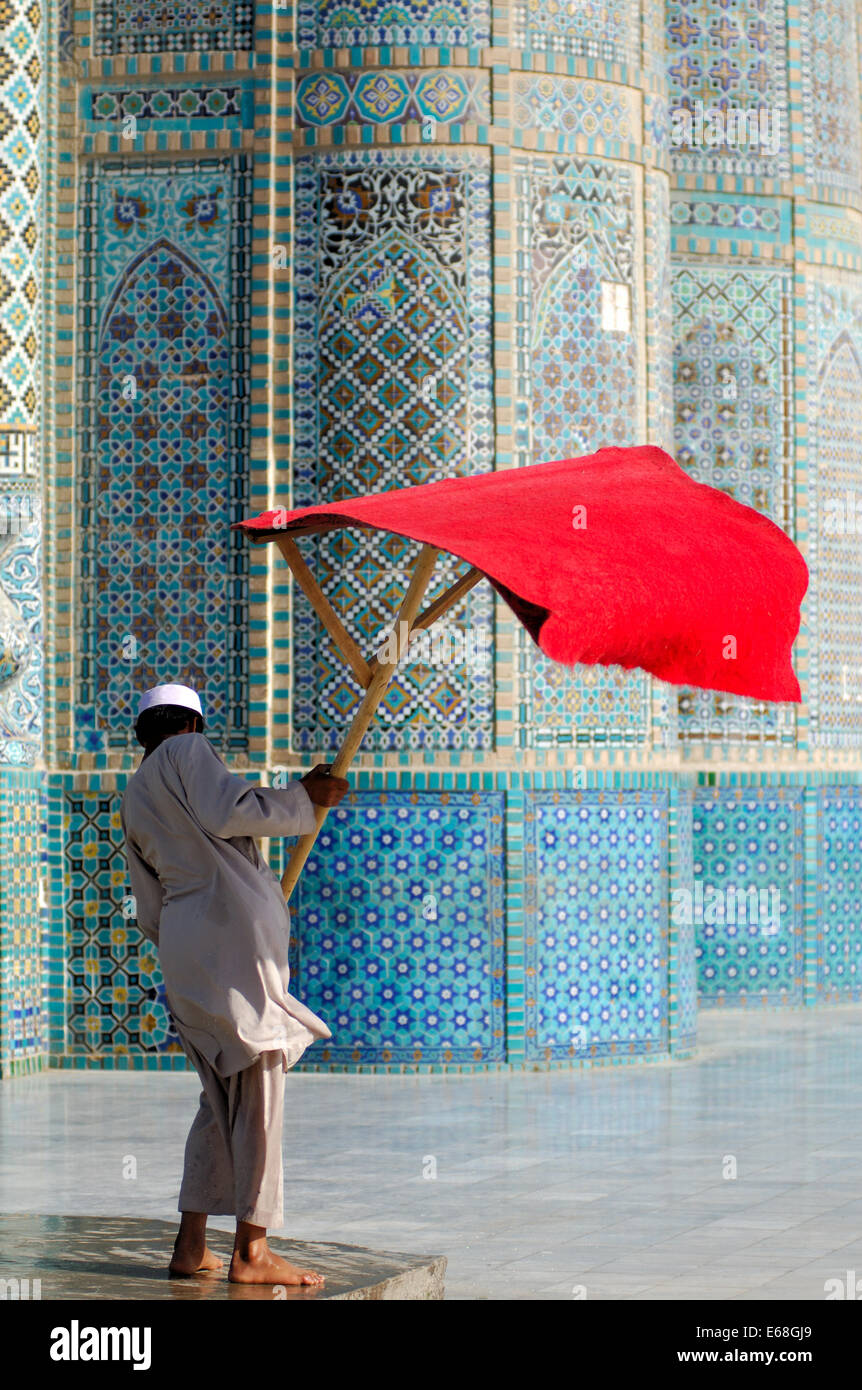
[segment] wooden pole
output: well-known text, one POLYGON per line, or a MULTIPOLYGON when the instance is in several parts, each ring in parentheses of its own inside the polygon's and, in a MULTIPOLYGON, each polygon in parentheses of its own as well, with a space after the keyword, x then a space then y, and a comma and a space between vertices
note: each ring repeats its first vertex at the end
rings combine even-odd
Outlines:
MULTIPOLYGON (((394 623, 397 656, 395 660, 378 664, 342 745, 331 767, 332 776, 344 776, 359 748, 408 643, 411 630, 438 556, 438 549, 429 545, 423 545, 406 593, 394 623)), ((300 837, 292 852, 281 882, 284 898, 288 901, 328 813, 329 807, 315 806, 316 827, 312 833, 300 837)))
POLYGON ((347 631, 306 564, 295 541, 283 534, 276 542, 282 555, 335 644, 363 687, 367 688, 371 679, 371 672, 356 643, 347 631))

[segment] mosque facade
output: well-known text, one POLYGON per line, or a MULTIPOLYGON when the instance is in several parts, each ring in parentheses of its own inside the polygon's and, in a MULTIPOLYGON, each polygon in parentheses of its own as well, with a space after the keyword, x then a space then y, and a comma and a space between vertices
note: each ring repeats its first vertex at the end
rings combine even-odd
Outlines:
MULTIPOLYGON (((211 739, 232 771, 266 783, 333 758, 360 693, 273 546, 251 547, 231 523, 276 505, 295 506, 645 442, 666 448, 691 475, 766 513, 798 542, 812 571, 795 658, 803 702, 784 706, 665 685, 642 673, 551 664, 486 583, 453 610, 445 641, 403 662, 351 774, 354 791, 329 817, 292 902, 295 992, 329 1023, 334 1037, 305 1054, 305 1070, 558 1069, 692 1055, 700 1009, 822 1006, 859 999, 862 980, 862 7, 853 0, 534 0, 498 7, 481 0, 314 0, 271 5, 220 0, 0 0, 0 1069, 5 1077, 53 1067, 185 1069, 153 949, 136 930, 122 846, 118 799, 141 754, 132 735, 139 691, 167 679, 199 689, 211 739)), ((418 547, 398 537, 342 531, 299 543, 328 597, 363 650, 371 652, 394 615, 418 547)), ((451 584, 462 566, 442 556, 435 583, 451 584)), ((287 847, 270 843, 270 862, 280 870, 287 847)))

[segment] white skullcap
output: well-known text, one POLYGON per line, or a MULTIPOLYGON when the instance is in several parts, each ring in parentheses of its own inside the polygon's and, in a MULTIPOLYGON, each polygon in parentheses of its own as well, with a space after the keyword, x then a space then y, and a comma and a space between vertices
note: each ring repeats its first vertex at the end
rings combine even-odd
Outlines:
POLYGON ((173 705, 188 708, 202 715, 202 709, 199 697, 195 691, 185 685, 177 684, 161 684, 151 688, 142 694, 139 705, 138 716, 151 707, 165 705, 173 705))

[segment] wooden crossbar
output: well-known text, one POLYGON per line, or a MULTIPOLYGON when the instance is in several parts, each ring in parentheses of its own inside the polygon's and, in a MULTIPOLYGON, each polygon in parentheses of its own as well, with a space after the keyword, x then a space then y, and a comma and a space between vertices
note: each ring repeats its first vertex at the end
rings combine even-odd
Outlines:
POLYGON ((285 534, 277 538, 278 548, 336 646, 362 686, 367 688, 371 680, 371 670, 361 653, 358 646, 346 629, 306 564, 295 541, 285 534))

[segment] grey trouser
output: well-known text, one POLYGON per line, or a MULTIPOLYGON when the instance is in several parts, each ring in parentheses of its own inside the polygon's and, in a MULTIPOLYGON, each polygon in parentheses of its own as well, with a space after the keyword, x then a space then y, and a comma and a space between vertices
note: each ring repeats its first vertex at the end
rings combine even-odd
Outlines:
POLYGON ((186 1142, 183 1178, 178 1203, 178 1210, 236 1216, 237 1220, 272 1229, 283 1226, 283 1180, 282 1135, 285 1074, 282 1051, 263 1052, 253 1064, 228 1078, 219 1076, 204 1057, 180 1034, 184 1049, 197 1070, 203 1086, 198 1110, 186 1142))

